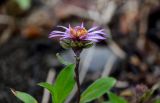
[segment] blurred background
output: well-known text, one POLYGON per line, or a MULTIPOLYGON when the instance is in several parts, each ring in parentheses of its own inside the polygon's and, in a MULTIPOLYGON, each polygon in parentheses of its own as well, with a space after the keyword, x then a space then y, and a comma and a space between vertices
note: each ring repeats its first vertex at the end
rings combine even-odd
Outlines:
MULTIPOLYGON (((48 39, 48 35, 52 30, 57 29, 56 26, 61 25, 68 26, 68 24, 74 25, 78 25, 83 22, 87 29, 95 25, 99 25, 105 29, 107 33, 111 35, 111 38, 101 42, 89 49, 84 50, 80 67, 81 74, 80 75, 83 90, 84 89, 97 78, 109 75, 115 77, 118 81, 113 91, 120 95, 129 97, 130 103, 135 103, 133 94, 131 92, 137 85, 141 84, 150 89, 160 81, 160 4, 159 0, 0 0, 0 103, 20 103, 20 101, 16 99, 10 91, 10 87, 20 91, 24 91, 32 95, 41 103, 49 103, 50 97, 49 99, 48 93, 38 86, 37 83, 42 82, 53 82, 57 74, 64 66, 57 61, 56 53, 60 53, 66 60, 74 62, 72 50, 64 50, 59 44, 57 40, 48 39)), ((75 89, 67 101, 70 103, 74 102, 75 89)), ((105 96, 99 100, 94 101, 93 103, 100 103, 102 99, 106 100, 106 96, 105 96)), ((160 95, 160 90, 157 90, 154 96, 160 95)))

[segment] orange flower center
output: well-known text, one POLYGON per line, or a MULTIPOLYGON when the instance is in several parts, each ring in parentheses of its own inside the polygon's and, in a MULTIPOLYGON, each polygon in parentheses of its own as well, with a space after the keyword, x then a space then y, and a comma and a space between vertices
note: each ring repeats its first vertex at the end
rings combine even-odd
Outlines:
POLYGON ((86 29, 84 28, 70 28, 70 32, 73 37, 79 37, 84 36, 88 33, 86 29))

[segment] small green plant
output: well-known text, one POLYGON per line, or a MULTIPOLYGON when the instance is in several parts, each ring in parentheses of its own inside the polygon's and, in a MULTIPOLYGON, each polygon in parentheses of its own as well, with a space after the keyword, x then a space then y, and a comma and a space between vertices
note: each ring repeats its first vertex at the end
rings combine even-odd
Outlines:
MULTIPOLYGON (((38 85, 47 89, 51 93, 52 99, 52 103, 64 103, 67 98, 70 94, 75 84, 77 85, 77 98, 76 103, 88 103, 100 97, 105 94, 108 94, 109 100, 109 102, 104 102, 107 103, 126 103, 128 102, 124 99, 116 95, 110 91, 113 86, 115 85, 116 81, 114 78, 110 77, 104 77, 99 79, 94 82, 85 90, 81 94, 81 86, 79 80, 79 69, 80 55, 84 48, 86 48, 91 47, 94 43, 95 42, 106 39, 108 36, 104 31, 103 29, 98 29, 98 27, 92 27, 91 29, 87 30, 85 28, 82 22, 81 26, 71 27, 69 24, 69 28, 62 26, 58 26, 65 29, 65 32, 59 31, 52 31, 49 37, 51 38, 58 37, 63 48, 71 48, 75 54, 75 64, 73 64, 63 60, 63 58, 58 54, 57 53, 58 60, 62 63, 66 65, 66 66, 58 75, 54 83, 55 84, 43 83, 39 83, 38 85)), ((12 89, 13 94, 18 98, 25 103, 37 103, 36 99, 35 99, 30 95, 26 93, 22 92, 16 91, 12 89)))
POLYGON ((136 98, 136 102, 139 103, 152 103, 150 102, 155 103, 159 102, 160 98, 152 98, 155 91, 160 88, 160 83, 157 83, 154 85, 153 86, 150 90, 146 85, 141 84, 136 86, 135 88, 135 92, 134 95, 136 98))
MULTIPOLYGON (((51 93, 52 97, 52 103, 64 103, 64 102, 67 98, 72 90, 74 85, 75 85, 74 74, 75 65, 73 64, 69 64, 61 71, 57 77, 57 78, 54 84, 44 83, 37 84, 47 89, 51 93)), ((114 78, 110 77, 104 77, 97 80, 88 87, 81 95, 80 103, 87 103, 100 97, 104 94, 110 91, 111 88, 115 85, 116 81, 114 78)), ((38 103, 32 96, 26 93, 22 92, 16 91, 12 89, 13 94, 18 98, 25 103, 38 103)))

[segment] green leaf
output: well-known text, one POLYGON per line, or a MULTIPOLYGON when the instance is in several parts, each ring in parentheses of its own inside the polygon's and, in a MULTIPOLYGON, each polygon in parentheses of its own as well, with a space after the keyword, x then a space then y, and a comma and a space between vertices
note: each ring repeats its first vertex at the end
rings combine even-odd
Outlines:
POLYGON ((66 61, 61 57, 59 53, 56 54, 56 55, 58 59, 58 61, 61 61, 59 62, 65 65, 67 65, 72 64, 70 62, 66 61))
POLYGON ((160 82, 156 83, 155 85, 153 85, 152 89, 145 91, 145 92, 141 98, 140 97, 140 101, 145 102, 149 100, 149 98, 150 100, 152 96, 157 89, 160 89, 160 82))
POLYGON ((109 101, 104 101, 106 102, 102 102, 105 103, 112 103, 109 101))
POLYGON ((54 86, 52 84, 46 83, 39 83, 38 85, 45 88, 51 93, 52 97, 52 102, 55 103, 56 103, 57 100, 56 99, 54 95, 55 95, 54 92, 54 86))
POLYGON ((150 90, 149 90, 147 91, 146 91, 140 99, 140 101, 145 102, 150 99, 153 94, 154 91, 150 90))
POLYGON ((93 100, 98 98, 104 94, 108 91, 115 85, 116 81, 114 78, 108 77, 105 77, 101 78, 97 80, 92 84, 83 92, 81 96, 81 100, 80 103, 84 103, 89 102, 93 100))
POLYGON ((111 103, 128 103, 125 99, 119 96, 118 96, 115 94, 111 92, 108 92, 109 99, 111 103))
POLYGON ((154 103, 160 103, 160 98, 157 98, 154 103))
POLYGON ((48 89, 48 91, 52 94, 54 94, 54 90, 53 85, 48 83, 42 83, 44 82, 38 84, 38 85, 47 89, 48 89))
POLYGON ((71 48, 71 44, 70 41, 62 40, 64 41, 60 41, 60 45, 65 49, 67 49, 71 48))
POLYGON ((93 45, 92 41, 91 43, 86 43, 84 46, 84 48, 89 48, 93 46, 93 45))
POLYGON ((35 98, 34 98, 30 95, 26 93, 18 91, 14 91, 16 90, 11 89, 12 93, 18 98, 25 103, 38 103, 35 98))
POLYGON ((31 0, 16 0, 16 1, 19 5, 21 9, 26 10, 30 8, 31 6, 31 0))
POLYGON ((54 86, 55 98, 57 98, 58 102, 56 103, 63 103, 68 96, 72 90, 75 84, 74 75, 74 71, 75 65, 73 64, 71 64, 69 65, 62 70, 58 76, 55 82, 54 86))
POLYGON ((54 84, 54 85, 46 83, 39 83, 38 85, 42 86, 43 87, 48 89, 52 95, 53 103, 63 103, 70 93, 73 88, 75 83, 74 76, 74 71, 75 65, 73 64, 69 64, 71 65, 66 66, 59 74, 54 84))

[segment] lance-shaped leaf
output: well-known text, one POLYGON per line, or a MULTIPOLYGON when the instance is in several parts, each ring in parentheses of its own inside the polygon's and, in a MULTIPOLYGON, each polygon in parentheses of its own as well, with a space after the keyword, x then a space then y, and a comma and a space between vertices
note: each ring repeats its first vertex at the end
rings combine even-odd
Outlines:
POLYGON ((109 101, 104 101, 106 102, 102 102, 105 103, 112 103, 109 101))
POLYGON ((54 85, 53 85, 46 83, 39 83, 39 85, 43 87, 48 89, 52 95, 53 103, 63 103, 68 96, 72 90, 75 84, 74 75, 74 70, 75 66, 74 64, 70 64, 64 68, 59 74, 57 77, 56 81, 55 81, 54 85))
POLYGON ((129 103, 122 97, 118 96, 115 94, 111 92, 108 92, 109 99, 111 103, 129 103))
POLYGON ((65 65, 67 65, 72 64, 70 62, 66 61, 61 57, 59 53, 56 54, 56 55, 59 62, 65 65))
POLYGON ((19 5, 21 9, 26 10, 28 10, 31 6, 31 0, 16 0, 16 1, 19 5))
POLYGON ((39 83, 38 85, 45 88, 51 93, 52 97, 52 103, 57 103, 58 101, 56 97, 55 98, 54 87, 52 84, 46 83, 39 83))
POLYGON ((116 81, 114 78, 108 77, 105 77, 101 78, 97 80, 92 84, 82 93, 81 97, 81 101, 79 102, 84 103, 89 102, 93 100, 98 98, 104 94, 108 91, 115 85, 116 81))
POLYGON ((72 90, 75 84, 74 75, 74 71, 75 65, 73 64, 71 64, 69 65, 62 70, 58 76, 56 80, 54 85, 54 89, 56 96, 56 97, 58 101, 58 103, 63 103, 68 96, 72 90))
POLYGON ((30 95, 24 92, 16 91, 12 89, 11 88, 12 93, 19 99, 25 103, 38 103, 35 98, 34 98, 30 95))

